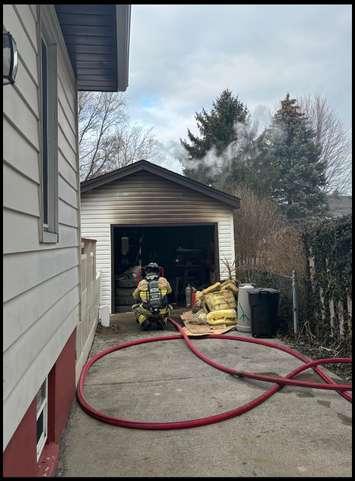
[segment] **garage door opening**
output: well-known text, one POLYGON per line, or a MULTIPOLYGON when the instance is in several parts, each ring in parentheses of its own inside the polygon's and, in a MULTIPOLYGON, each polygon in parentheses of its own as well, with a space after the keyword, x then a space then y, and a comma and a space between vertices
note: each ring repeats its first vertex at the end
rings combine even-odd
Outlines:
POLYGON ((162 268, 163 274, 170 282, 173 292, 169 297, 170 303, 177 307, 185 305, 185 289, 188 284, 200 290, 212 283, 219 277, 218 258, 217 224, 206 224, 202 225, 144 226, 111 226, 112 266, 112 312, 129 311, 133 302, 132 293, 137 284, 140 267, 144 266, 151 262, 157 262, 162 268))

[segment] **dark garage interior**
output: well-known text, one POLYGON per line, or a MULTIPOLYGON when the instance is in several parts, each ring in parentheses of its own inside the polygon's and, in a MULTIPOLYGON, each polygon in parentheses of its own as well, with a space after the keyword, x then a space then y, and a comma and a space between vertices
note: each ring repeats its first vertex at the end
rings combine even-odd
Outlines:
POLYGON ((162 268, 162 273, 169 281, 173 290, 169 297, 170 303, 176 306, 182 306, 185 302, 185 288, 188 284, 199 290, 214 282, 218 278, 217 225, 213 224, 203 225, 146 226, 111 226, 112 264, 112 312, 120 312, 129 310, 134 302, 132 293, 142 275, 141 268, 151 262, 157 262, 162 268))

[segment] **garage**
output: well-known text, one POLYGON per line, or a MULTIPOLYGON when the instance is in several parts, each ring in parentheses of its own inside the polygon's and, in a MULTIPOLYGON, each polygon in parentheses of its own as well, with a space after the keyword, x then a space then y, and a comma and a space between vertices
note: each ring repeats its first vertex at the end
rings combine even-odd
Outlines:
POLYGON ((157 262, 161 267, 162 272, 169 280, 174 290, 169 301, 177 307, 185 304, 185 289, 187 285, 200 290, 217 280, 228 278, 227 264, 232 264, 235 260, 234 231, 234 216, 239 206, 239 199, 151 163, 143 160, 131 165, 100 176, 81 183, 81 237, 96 239, 96 265, 101 274, 100 304, 109 306, 112 313, 130 310, 133 301, 132 292, 142 274, 140 269, 150 262, 157 262))
POLYGON ((217 233, 217 224, 196 224, 194 225, 155 226, 112 226, 111 234, 113 283, 112 295, 114 312, 126 311, 132 303, 132 291, 137 284, 137 279, 140 275, 141 267, 146 265, 150 262, 156 262, 161 268, 162 274, 169 279, 173 292, 170 298, 171 304, 178 306, 183 305, 185 300, 184 289, 188 284, 199 290, 213 282, 219 277, 218 266, 218 257, 216 237, 217 233))

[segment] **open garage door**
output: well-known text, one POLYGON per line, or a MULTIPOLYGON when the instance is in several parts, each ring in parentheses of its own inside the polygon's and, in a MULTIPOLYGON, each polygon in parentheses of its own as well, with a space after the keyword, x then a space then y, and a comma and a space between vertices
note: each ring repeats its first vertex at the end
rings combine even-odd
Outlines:
POLYGON ((177 306, 185 304, 185 287, 189 284, 199 290, 214 282, 219 277, 218 262, 217 224, 195 225, 151 226, 111 226, 112 268, 112 312, 120 312, 130 310, 133 303, 132 293, 137 284, 140 274, 140 267, 144 266, 150 262, 157 262, 162 268, 163 274, 171 284, 173 291, 170 297, 170 303, 177 306))

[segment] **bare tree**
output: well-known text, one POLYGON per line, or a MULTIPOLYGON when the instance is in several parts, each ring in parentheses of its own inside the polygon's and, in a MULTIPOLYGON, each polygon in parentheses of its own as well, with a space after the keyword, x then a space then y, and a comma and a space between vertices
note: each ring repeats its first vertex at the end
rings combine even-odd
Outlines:
POLYGON ((109 159, 106 169, 110 170, 122 167, 130 164, 142 159, 148 159, 152 152, 155 142, 152 132, 153 128, 147 129, 137 125, 131 126, 127 124, 121 124, 114 134, 108 138, 104 148, 106 155, 109 159))
POLYGON ((251 271, 255 270, 269 272, 281 275, 290 275, 293 269, 302 275, 304 270, 304 256, 302 239, 299 232, 284 220, 276 203, 272 199, 258 197, 249 187, 239 186, 233 193, 241 198, 241 205, 235 217, 235 249, 238 254, 235 268, 239 271, 251 271))
POLYGON ((336 116, 334 112, 329 105, 325 97, 317 96, 313 97, 309 96, 300 99, 299 103, 301 108, 310 120, 313 128, 316 134, 316 138, 321 147, 321 155, 327 166, 326 175, 327 182, 326 187, 327 194, 336 190, 340 193, 347 193, 351 188, 352 152, 351 139, 350 132, 346 132, 343 127, 342 123, 336 116))
POLYGON ((80 92, 78 104, 79 112, 79 138, 80 160, 80 171, 81 177, 85 180, 97 174, 102 168, 107 161, 102 154, 102 148, 109 133, 125 119, 124 102, 120 94, 110 93, 80 92))
POLYGON ((154 140, 151 129, 130 125, 124 100, 122 94, 112 93, 80 92, 78 106, 79 112, 79 138, 80 160, 80 176, 83 181, 118 168, 127 165, 143 158, 148 158, 153 148, 154 140))

